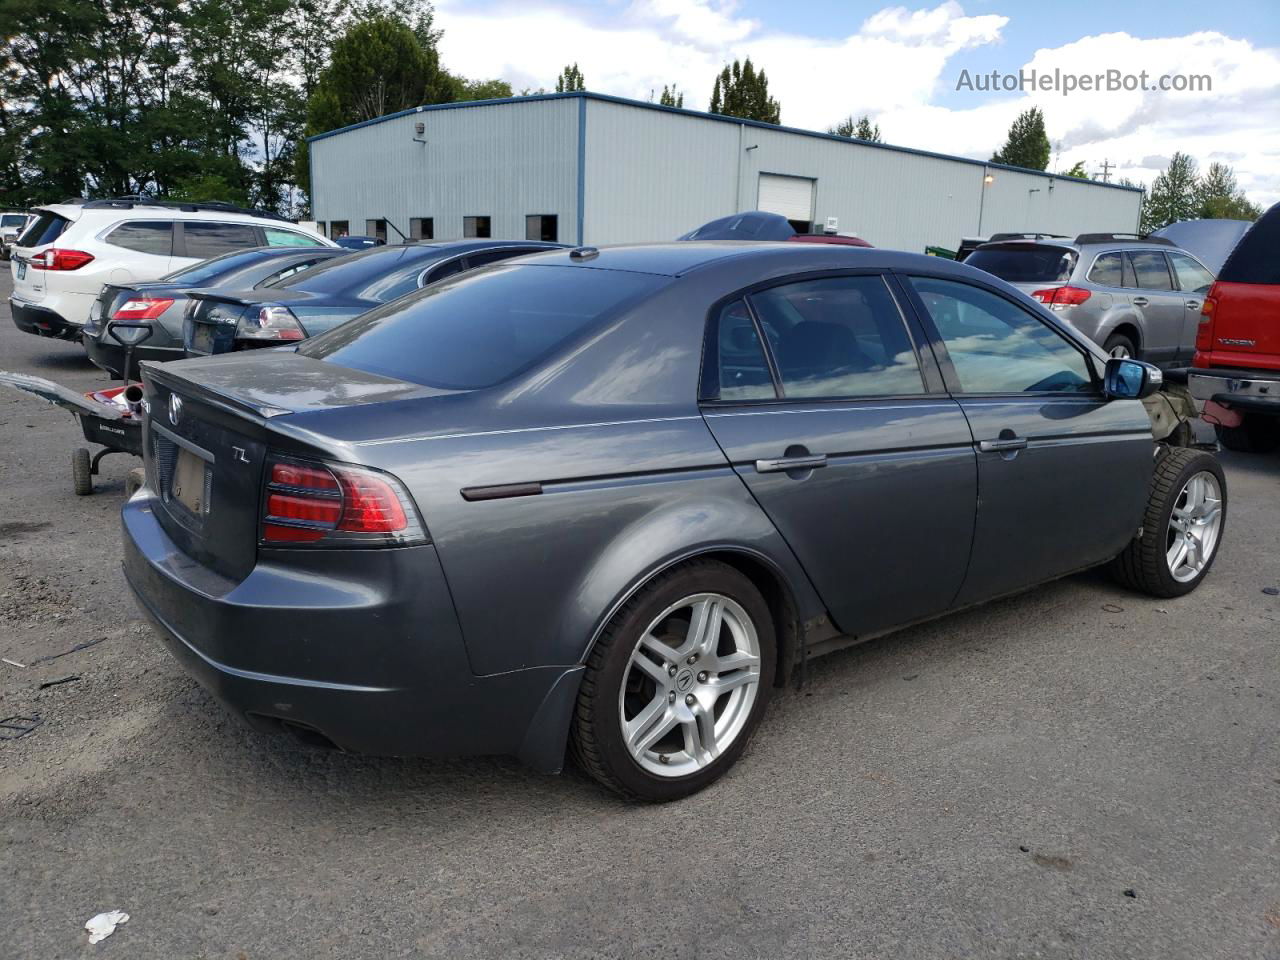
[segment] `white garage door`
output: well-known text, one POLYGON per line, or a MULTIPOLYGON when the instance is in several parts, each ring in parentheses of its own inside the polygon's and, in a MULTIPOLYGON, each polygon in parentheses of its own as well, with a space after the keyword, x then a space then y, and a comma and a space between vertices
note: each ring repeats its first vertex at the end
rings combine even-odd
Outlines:
POLYGON ((809 222, 813 218, 815 181, 808 178, 761 173, 759 180, 758 210, 779 214, 789 220, 809 222))

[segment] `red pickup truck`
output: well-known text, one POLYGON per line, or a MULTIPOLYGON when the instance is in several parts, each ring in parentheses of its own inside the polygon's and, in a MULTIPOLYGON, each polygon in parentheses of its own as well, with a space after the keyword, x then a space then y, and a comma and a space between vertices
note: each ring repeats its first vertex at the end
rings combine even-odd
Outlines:
POLYGON ((1205 402, 1204 418, 1215 424, 1220 442, 1228 449, 1264 453, 1280 445, 1280 204, 1274 205, 1252 226, 1231 252, 1204 301, 1188 385, 1193 396, 1205 402))

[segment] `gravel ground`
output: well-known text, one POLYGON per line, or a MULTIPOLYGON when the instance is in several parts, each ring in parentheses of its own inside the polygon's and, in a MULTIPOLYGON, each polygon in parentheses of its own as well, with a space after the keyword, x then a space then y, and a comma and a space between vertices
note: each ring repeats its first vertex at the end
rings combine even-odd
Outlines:
MULTIPOLYGON (((69 456, 80 434, 70 415, 7 391, 0 398, 0 656, 29 666, 0 665, 0 714, 38 714, 44 721, 30 736, 0 744, 0 958, 15 958, 619 957, 1048 958, 1280 958, 1280 598, 1262 592, 1280 584, 1280 457, 1225 456, 1232 502, 1224 549, 1209 580, 1190 598, 1159 602, 1127 594, 1098 575, 1084 575, 816 661, 806 689, 777 696, 751 750, 724 781, 699 796, 666 808, 627 807, 574 773, 544 778, 502 759, 437 762, 374 759, 315 752, 240 728, 164 653, 136 611, 119 574, 117 513, 130 458, 108 457, 94 497, 72 495, 69 456), (89 947, 83 923, 111 908, 132 916, 110 939, 89 947), (93 646, 34 665, 34 661, 98 639, 93 646)), ((104 380, 74 345, 19 334, 0 306, 0 365, 87 389, 104 380)))

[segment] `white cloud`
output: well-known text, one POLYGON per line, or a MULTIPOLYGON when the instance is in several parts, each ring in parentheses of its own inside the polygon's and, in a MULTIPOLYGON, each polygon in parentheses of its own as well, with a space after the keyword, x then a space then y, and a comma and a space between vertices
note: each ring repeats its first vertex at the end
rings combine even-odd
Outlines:
MULTIPOLYGON (((592 90, 642 99, 665 84, 678 83, 688 107, 705 110, 713 77, 727 60, 748 55, 766 71, 786 125, 822 130, 847 114, 871 113, 891 143, 985 158, 1002 143, 1010 121, 1032 103, 1044 108, 1050 137, 1062 149, 1056 167, 1066 169, 1080 159, 1092 173, 1109 159, 1116 174, 1147 183, 1160 169, 1159 159, 1182 149, 1206 165, 1215 159, 1231 163, 1251 197, 1266 204, 1280 200, 1280 92, 1280 53, 1214 31, 1149 40, 1118 33, 1093 35, 1036 51, 1023 68, 1094 75, 1111 68, 1151 74, 1209 74, 1213 90, 1199 93, 1075 92, 1068 96, 1042 92, 995 97, 974 92, 972 107, 951 96, 940 106, 939 94, 954 90, 960 69, 952 62, 958 53, 997 47, 1009 17, 991 14, 970 16, 953 0, 928 8, 887 7, 861 21, 833 22, 824 37, 771 31, 740 15, 734 0, 636 0, 591 10, 499 0, 487 3, 440 0, 437 17, 445 32, 441 50, 446 65, 471 77, 506 77, 516 89, 551 87, 564 64, 578 62, 592 90)), ((1006 62, 992 48, 991 68, 1006 62)))

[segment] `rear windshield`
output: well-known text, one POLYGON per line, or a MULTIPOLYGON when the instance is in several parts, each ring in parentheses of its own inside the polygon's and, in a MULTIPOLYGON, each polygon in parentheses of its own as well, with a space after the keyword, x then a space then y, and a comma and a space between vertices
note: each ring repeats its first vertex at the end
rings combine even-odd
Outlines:
POLYGON ((384 277, 394 272, 417 265, 419 270, 441 255, 440 248, 432 246, 397 245, 378 247, 340 257, 300 274, 294 275, 267 286, 300 289, 310 293, 329 295, 367 296, 366 291, 377 288, 384 277))
POLYGON ((365 314, 299 346, 299 354, 324 359, 339 365, 442 389, 479 389, 507 380, 552 354, 563 343, 663 287, 670 277, 577 267, 501 265, 461 274, 365 314))
POLYGON ((39 211, 36 220, 26 229, 18 241, 18 247, 33 247, 51 243, 58 238, 71 221, 50 211, 39 211))
POLYGON ((265 255, 262 247, 250 250, 233 252, 194 264, 171 273, 162 279, 169 281, 181 281, 196 285, 206 285, 226 273, 257 262, 265 255))
POLYGON ((1055 282, 1069 279, 1076 263, 1076 251, 1056 246, 1027 244, 986 246, 977 249, 964 260, 966 265, 976 267, 1008 282, 1055 282))
POLYGON ((1241 239, 1228 257, 1217 279, 1224 282, 1259 284, 1280 284, 1280 204, 1277 204, 1264 214, 1241 239))

